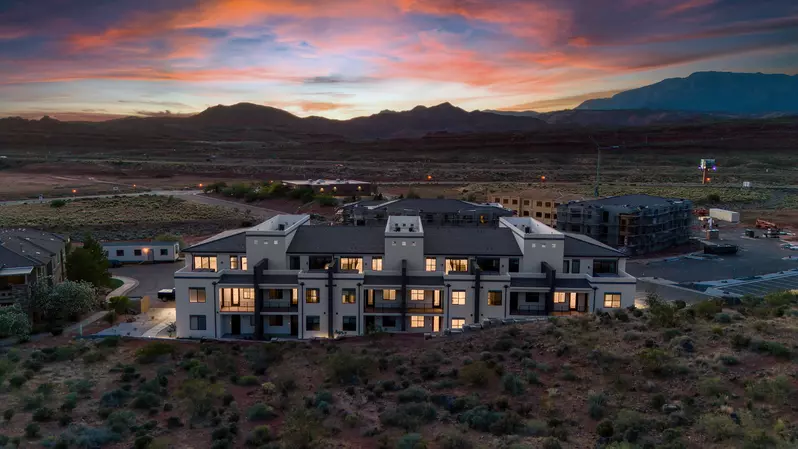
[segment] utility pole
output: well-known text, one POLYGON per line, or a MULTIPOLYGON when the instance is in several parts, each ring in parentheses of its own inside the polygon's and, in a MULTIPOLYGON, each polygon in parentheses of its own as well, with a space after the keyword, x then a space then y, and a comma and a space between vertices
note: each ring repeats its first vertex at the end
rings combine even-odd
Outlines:
POLYGON ((602 147, 592 136, 588 136, 595 145, 597 150, 596 173, 596 180, 594 193, 595 197, 600 197, 600 175, 601 153, 601 149, 618 149, 620 146, 602 147))

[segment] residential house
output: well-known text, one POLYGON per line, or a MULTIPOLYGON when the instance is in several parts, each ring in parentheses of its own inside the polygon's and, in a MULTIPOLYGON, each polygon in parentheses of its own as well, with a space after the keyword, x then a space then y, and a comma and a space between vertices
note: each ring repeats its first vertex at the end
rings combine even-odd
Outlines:
POLYGON ((56 234, 32 229, 0 229, 0 306, 12 304, 16 295, 26 293, 29 286, 35 281, 49 277, 57 284, 66 278, 66 249, 69 239, 56 234))

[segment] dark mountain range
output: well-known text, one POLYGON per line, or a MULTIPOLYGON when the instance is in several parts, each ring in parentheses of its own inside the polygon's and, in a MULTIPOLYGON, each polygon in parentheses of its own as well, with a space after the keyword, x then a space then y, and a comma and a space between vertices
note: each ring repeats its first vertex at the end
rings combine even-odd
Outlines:
POLYGON ((576 108, 580 110, 624 110, 645 109, 673 111, 710 112, 735 114, 748 116, 778 113, 794 114, 798 112, 798 75, 792 76, 780 74, 711 72, 697 72, 685 78, 672 78, 647 86, 619 93, 611 98, 588 100, 576 108))

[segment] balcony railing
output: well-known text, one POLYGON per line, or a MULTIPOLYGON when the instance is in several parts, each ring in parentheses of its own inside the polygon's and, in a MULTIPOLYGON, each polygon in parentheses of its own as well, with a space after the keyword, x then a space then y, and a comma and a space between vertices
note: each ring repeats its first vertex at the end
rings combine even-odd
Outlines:
POLYGON ((298 312, 298 304, 292 304, 290 300, 264 300, 262 312, 298 312))
POLYGON ((254 313, 254 304, 242 304, 237 306, 235 305, 227 305, 220 307, 220 312, 224 313, 227 312, 245 312, 254 313))
MULTIPOLYGON (((403 309, 401 303, 395 304, 367 305, 364 306, 364 313, 401 313, 403 309)), ((443 306, 436 306, 429 304, 408 304, 404 310, 408 313, 422 313, 426 314, 433 313, 443 313, 443 306)))

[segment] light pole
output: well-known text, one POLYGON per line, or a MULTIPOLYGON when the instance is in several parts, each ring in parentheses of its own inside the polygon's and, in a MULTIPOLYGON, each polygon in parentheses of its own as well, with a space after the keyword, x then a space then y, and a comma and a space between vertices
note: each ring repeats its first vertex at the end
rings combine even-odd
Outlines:
POLYGON ((599 197, 600 193, 599 191, 600 183, 600 174, 601 152, 602 149, 616 149, 620 147, 616 146, 606 147, 601 147, 597 141, 591 136, 590 137, 591 141, 595 144, 597 150, 596 173, 596 180, 594 193, 595 197, 599 197))

